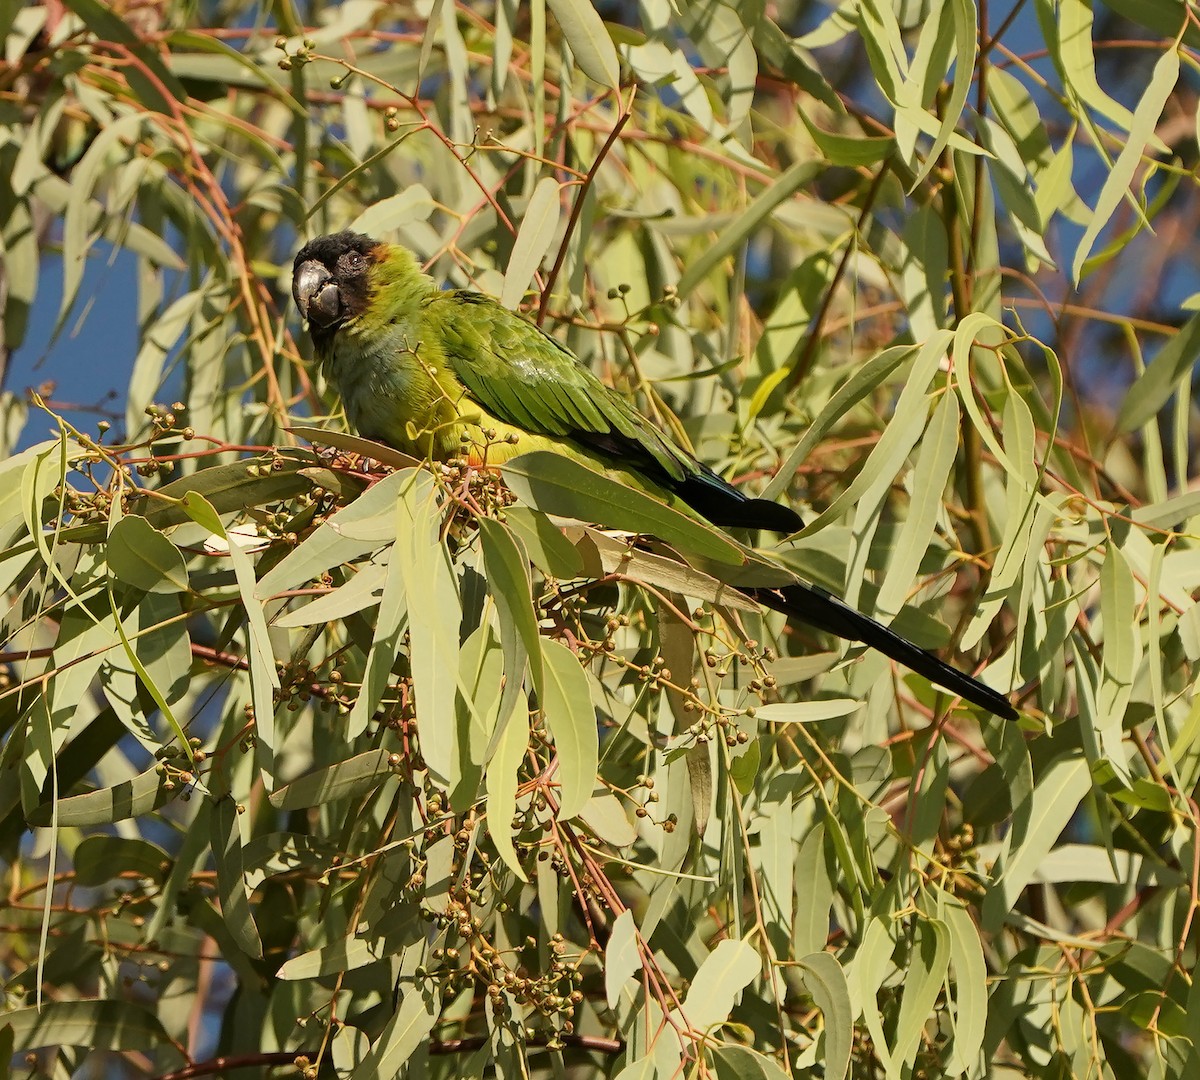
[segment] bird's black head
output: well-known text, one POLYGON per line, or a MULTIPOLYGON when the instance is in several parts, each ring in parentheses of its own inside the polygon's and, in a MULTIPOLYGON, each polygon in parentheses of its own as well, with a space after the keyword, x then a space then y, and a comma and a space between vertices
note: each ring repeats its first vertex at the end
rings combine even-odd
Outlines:
POLYGON ((307 321, 315 343, 331 336, 343 322, 365 310, 370 300, 370 272, 380 245, 370 237, 348 231, 320 237, 306 244, 297 255, 294 263, 292 289, 294 299, 301 314, 307 321))

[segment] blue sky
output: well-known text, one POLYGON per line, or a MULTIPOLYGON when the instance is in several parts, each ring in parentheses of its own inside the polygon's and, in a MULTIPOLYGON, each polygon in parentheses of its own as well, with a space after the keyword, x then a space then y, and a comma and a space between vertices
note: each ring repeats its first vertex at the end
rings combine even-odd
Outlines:
MULTIPOLYGON (((104 241, 95 247, 85 269, 83 284, 75 309, 57 340, 51 340, 62 296, 62 260, 56 255, 47 255, 42 262, 38 289, 25 341, 12 355, 5 387, 19 394, 51 380, 57 384, 53 401, 87 405, 99 404, 123 416, 125 390, 137 350, 136 301, 136 257, 121 248, 115 251, 104 241)), ((49 417, 33 411, 17 448, 22 448, 56 435, 49 417)), ((93 412, 62 409, 63 416, 83 430, 94 432, 99 416, 93 412)))

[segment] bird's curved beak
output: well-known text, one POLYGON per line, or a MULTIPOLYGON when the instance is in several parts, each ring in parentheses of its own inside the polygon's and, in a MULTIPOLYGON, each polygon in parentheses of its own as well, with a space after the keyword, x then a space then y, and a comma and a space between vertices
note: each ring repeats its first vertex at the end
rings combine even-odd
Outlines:
POLYGON ((294 274, 292 286, 293 296, 301 315, 311 324, 324 327, 333 324, 341 315, 341 301, 338 288, 327 268, 317 260, 309 260, 297 267, 294 274))

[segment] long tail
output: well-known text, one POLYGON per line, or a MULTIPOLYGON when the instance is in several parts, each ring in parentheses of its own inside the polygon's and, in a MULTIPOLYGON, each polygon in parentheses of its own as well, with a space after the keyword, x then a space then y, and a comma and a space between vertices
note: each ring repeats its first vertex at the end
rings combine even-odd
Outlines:
POLYGON ((680 481, 668 479, 665 484, 685 502, 712 523, 721 527, 771 531, 785 535, 796 532, 804 527, 803 519, 791 507, 768 500, 749 497, 728 483, 711 469, 701 463, 699 470, 680 481))
POLYGON ((862 614, 820 587, 806 583, 798 583, 775 589, 745 590, 761 603, 820 630, 852 642, 859 642, 875 649, 927 679, 993 714, 1008 720, 1018 720, 1018 712, 1005 697, 912 643, 880 623, 862 614))
MULTIPOLYGON (((919 647, 870 617, 865 616, 822 588, 805 582, 774 589, 745 589, 760 603, 835 636, 872 647, 927 679, 995 715, 1014 721, 1019 717, 1015 709, 1005 697, 919 647)), ((747 496, 701 463, 698 470, 681 480, 657 477, 710 522, 719 526, 769 530, 783 534, 798 532, 805 525, 801 517, 789 506, 747 496)))

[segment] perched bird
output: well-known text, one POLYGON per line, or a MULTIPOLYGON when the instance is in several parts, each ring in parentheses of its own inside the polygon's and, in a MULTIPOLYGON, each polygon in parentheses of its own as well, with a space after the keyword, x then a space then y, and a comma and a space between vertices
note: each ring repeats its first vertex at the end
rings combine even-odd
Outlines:
MULTIPOLYGON (((318 362, 344 403, 350 423, 361 435, 433 461, 465 457, 475 463, 492 465, 533 450, 550 450, 599 468, 674 505, 689 507, 714 525, 792 533, 804 527, 802 519, 788 506, 744 495, 650 424, 624 397, 598 380, 568 349, 530 321, 483 294, 467 290, 441 290, 406 248, 347 231, 312 240, 295 256, 292 296, 308 324, 318 362)), ((820 630, 873 647, 926 678, 994 714, 1013 720, 1018 715, 1006 698, 816 586, 798 583, 774 589, 745 590, 759 601, 820 630)))

